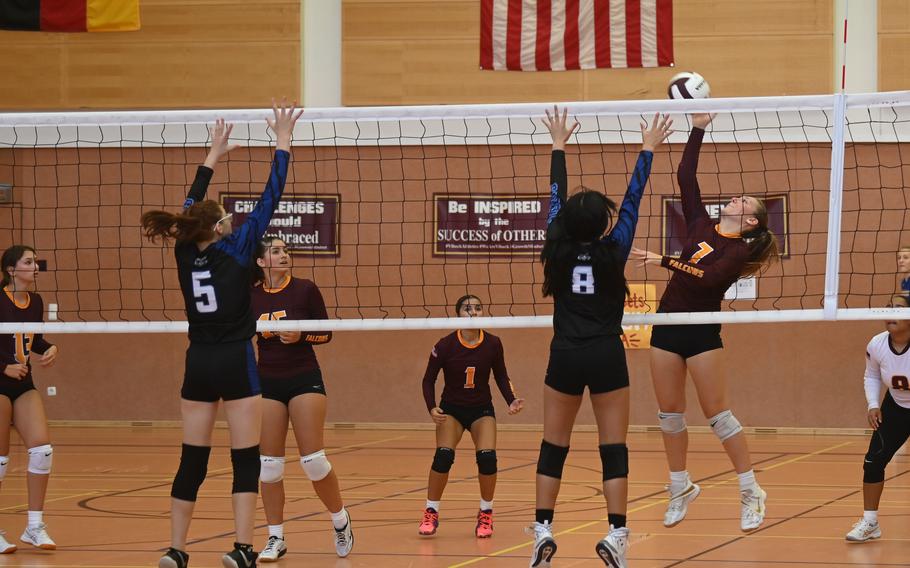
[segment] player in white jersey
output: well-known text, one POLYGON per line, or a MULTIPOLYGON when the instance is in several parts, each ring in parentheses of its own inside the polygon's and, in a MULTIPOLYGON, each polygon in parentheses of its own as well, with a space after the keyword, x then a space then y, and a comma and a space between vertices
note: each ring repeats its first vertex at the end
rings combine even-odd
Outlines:
MULTIPOLYGON (((846 541, 857 543, 880 538, 881 532, 878 522, 878 508, 884 485, 886 467, 896 452, 910 437, 910 360, 910 320, 886 321, 886 331, 873 337, 867 347, 864 380, 865 393, 868 404, 868 422, 874 430, 864 462, 863 490, 864 516, 846 535, 846 541), (887 389, 883 401, 879 404, 883 383, 887 389)), ((910 307, 907 296, 897 295, 892 298, 890 307, 910 307)))

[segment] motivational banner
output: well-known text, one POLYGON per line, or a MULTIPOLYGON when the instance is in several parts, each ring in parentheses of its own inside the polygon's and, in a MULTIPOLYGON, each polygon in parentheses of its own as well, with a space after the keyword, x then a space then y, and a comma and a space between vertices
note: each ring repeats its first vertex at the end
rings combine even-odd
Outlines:
MULTIPOLYGON (((266 234, 282 239, 287 245, 289 253, 310 256, 336 256, 340 254, 339 241, 340 195, 294 195, 283 196, 274 213, 266 234)), ((257 197, 249 194, 238 194, 222 193, 220 196, 222 205, 227 213, 233 213, 232 223, 235 228, 239 227, 254 209, 258 202, 257 197)))
POLYGON ((546 219, 549 207, 549 196, 511 194, 507 196, 493 195, 479 196, 475 195, 434 194, 433 256, 459 255, 464 256, 515 256, 539 254, 543 247, 546 234, 546 219))
MULTIPOLYGON (((661 254, 667 256, 679 256, 685 243, 687 228, 683 213, 681 199, 676 197, 663 197, 662 248, 661 254)), ((788 240, 788 203, 786 195, 771 195, 762 198, 768 211, 768 221, 769 229, 777 236, 781 257, 789 257, 788 240)), ((702 198, 706 210, 712 219, 719 219, 721 208, 729 202, 729 198, 702 198)))

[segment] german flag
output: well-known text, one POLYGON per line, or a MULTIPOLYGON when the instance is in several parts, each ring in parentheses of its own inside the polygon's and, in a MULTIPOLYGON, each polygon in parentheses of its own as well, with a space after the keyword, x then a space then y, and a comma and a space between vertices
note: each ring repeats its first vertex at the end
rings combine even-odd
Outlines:
POLYGON ((139 0, 0 0, 0 29, 24 31, 59 32, 102 32, 135 31, 140 29, 139 0))

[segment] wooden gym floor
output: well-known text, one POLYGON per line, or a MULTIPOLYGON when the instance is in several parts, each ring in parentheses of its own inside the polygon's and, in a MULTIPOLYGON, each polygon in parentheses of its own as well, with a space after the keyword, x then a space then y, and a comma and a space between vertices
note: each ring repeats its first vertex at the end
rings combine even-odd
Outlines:
MULTIPOLYGON (((882 540, 849 546, 843 537, 862 513, 861 476, 867 436, 749 435, 759 481, 768 493, 768 515, 762 528, 749 536, 740 533, 737 479, 715 438, 706 432, 691 435, 690 472, 704 490, 684 522, 671 530, 662 526, 666 469, 659 433, 632 433, 629 441, 631 450, 630 525, 632 532, 630 567, 883 567, 910 566, 910 460, 901 452, 889 468, 881 512, 882 540)), ((335 557, 328 516, 293 459, 286 470, 287 505, 285 529, 290 551, 276 567, 496 567, 527 566, 531 539, 522 531, 533 519, 534 475, 540 432, 499 431, 499 472, 493 538, 481 541, 472 537, 479 496, 473 450, 468 436, 461 443, 441 507, 440 529, 435 537, 421 539, 416 531, 426 496, 426 477, 435 444, 431 430, 337 428, 326 431, 327 447, 354 524, 355 548, 347 560, 335 557)), ((52 431, 55 455, 45 517, 49 531, 60 547, 54 552, 39 551, 21 543, 17 553, 0 557, 0 565, 27 568, 126 568, 155 566, 169 538, 168 497, 171 479, 178 463, 179 428, 125 427, 56 427, 52 431)), ((576 431, 566 468, 554 525, 559 549, 553 567, 601 567, 593 546, 607 531, 595 434, 576 431)), ((192 568, 220 567, 220 555, 231 547, 230 466, 225 430, 218 429, 208 479, 200 493, 189 548, 192 568)), ((0 527, 15 542, 26 524, 25 459, 22 445, 14 442, 9 472, 0 492, 0 527)), ((258 551, 267 539, 264 518, 260 508, 255 544, 258 551)))

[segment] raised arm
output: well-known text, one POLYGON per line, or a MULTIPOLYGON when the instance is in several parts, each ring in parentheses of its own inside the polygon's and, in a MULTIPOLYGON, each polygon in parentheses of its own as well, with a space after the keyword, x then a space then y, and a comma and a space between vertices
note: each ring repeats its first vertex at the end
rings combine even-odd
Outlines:
POLYGON ((649 129, 646 122, 641 124, 642 138, 642 146, 615 224, 607 238, 616 242, 619 247, 622 261, 628 258, 631 248, 637 224, 640 202, 650 174, 654 151, 667 139, 672 132, 671 128, 673 121, 665 114, 662 118, 656 113, 649 129))
POLYGON ((233 126, 225 123, 224 118, 219 118, 211 129, 212 145, 203 164, 197 168, 197 172, 184 204, 184 210, 197 202, 205 199, 206 192, 216 166, 220 158, 239 146, 228 143, 233 126))
POLYGON ((710 114, 694 114, 692 117, 693 127, 684 150, 683 156, 679 165, 677 173, 677 180, 680 187, 683 212, 688 227, 700 218, 708 216, 703 204, 697 179, 697 172, 700 150, 706 128, 713 118, 710 114))
POLYGON ((230 253, 245 261, 251 258, 257 242, 261 239, 268 227, 275 209, 283 193, 286 181, 290 158, 289 152, 294 125, 304 111, 296 111, 293 104, 287 104, 284 100, 279 104, 273 102, 273 117, 267 119, 268 125, 277 135, 276 149, 269 177, 263 192, 255 208, 225 246, 231 248, 230 253))
POLYGON ((551 223, 567 199, 567 174, 565 158, 565 145, 572 133, 579 127, 579 123, 575 120, 571 126, 567 125, 567 108, 561 111, 554 104, 552 116, 549 110, 545 110, 546 116, 542 121, 551 134, 552 144, 550 179, 550 197, 549 210, 547 218, 547 226, 551 223))

